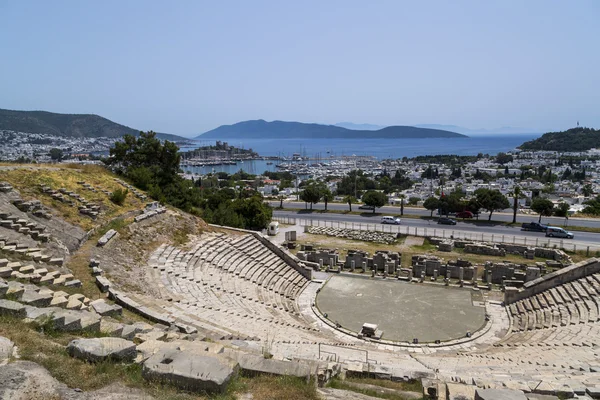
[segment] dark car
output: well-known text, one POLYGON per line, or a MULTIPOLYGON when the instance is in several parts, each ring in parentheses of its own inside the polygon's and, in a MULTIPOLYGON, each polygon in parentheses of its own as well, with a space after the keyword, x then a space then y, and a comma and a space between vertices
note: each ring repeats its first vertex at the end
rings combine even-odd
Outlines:
POLYGON ((463 211, 456 213, 456 217, 461 218, 473 218, 474 216, 474 214, 470 211, 463 211))
POLYGON ((458 223, 453 219, 445 217, 442 217, 438 219, 437 223, 440 224, 451 225, 455 225, 458 223))
POLYGON ((526 231, 546 232, 548 228, 548 226, 535 222, 531 222, 529 223, 523 223, 521 229, 521 230, 526 231))
POLYGON ((362 205, 358 207, 358 209, 365 210, 371 210, 371 211, 375 209, 375 207, 373 206, 366 205, 362 205))

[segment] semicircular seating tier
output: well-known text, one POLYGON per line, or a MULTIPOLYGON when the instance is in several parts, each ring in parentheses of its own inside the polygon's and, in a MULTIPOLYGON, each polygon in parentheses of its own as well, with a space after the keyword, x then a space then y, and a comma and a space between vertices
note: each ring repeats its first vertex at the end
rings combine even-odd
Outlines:
POLYGON ((163 244, 152 254, 149 263, 163 299, 173 300, 165 309, 174 316, 189 323, 209 330, 263 339, 274 334, 274 329, 278 330, 278 335, 285 331, 285 339, 315 341, 313 333, 318 333, 300 314, 296 300, 310 282, 291 266, 252 235, 230 236, 219 234, 204 234, 186 250, 163 244))

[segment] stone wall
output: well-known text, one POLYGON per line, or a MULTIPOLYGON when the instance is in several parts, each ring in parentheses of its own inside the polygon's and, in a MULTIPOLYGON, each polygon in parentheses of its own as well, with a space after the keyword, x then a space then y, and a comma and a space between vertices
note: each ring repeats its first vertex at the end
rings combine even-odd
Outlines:
POLYGON ((260 233, 252 231, 224 226, 217 225, 213 224, 208 224, 210 226, 222 229, 231 230, 242 232, 247 234, 251 234, 264 245, 282 259, 289 265, 306 278, 306 279, 311 280, 312 278, 312 269, 306 267, 302 265, 300 260, 296 257, 290 253, 280 248, 269 240, 261 235, 260 233))
POLYGON ((528 282, 524 284, 523 288, 519 289, 513 288, 507 288, 505 292, 504 299, 505 306, 511 304, 519 300, 530 297, 552 288, 581 278, 590 275, 595 274, 600 272, 600 259, 592 258, 576 264, 573 264, 564 268, 528 282))

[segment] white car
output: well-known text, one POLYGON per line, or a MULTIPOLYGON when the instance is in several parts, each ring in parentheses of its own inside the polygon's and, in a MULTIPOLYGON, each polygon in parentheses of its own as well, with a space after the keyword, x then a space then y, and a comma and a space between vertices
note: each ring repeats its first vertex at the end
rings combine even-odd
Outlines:
POLYGON ((397 217, 389 216, 383 216, 381 220, 381 223, 384 224, 391 224, 400 225, 401 223, 401 219, 397 217))

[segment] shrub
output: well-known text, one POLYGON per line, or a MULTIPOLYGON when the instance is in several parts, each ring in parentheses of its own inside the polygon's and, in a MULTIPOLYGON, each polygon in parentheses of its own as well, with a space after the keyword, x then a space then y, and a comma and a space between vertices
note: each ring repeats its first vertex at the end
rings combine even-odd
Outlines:
POLYGON ((115 204, 119 205, 119 206, 123 205, 124 202, 128 194, 128 190, 126 189, 119 189, 121 188, 114 190, 110 197, 110 200, 115 204))

